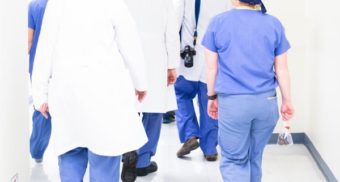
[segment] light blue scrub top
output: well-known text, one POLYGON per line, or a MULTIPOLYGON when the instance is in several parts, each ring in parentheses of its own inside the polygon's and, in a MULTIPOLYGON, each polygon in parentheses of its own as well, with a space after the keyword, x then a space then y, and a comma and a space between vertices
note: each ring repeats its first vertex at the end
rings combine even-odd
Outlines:
POLYGON ((290 45, 285 34, 284 28, 278 19, 270 15, 258 11, 242 9, 234 9, 214 17, 210 23, 202 42, 203 46, 212 51, 218 53, 218 71, 215 86, 215 92, 219 94, 233 95, 238 94, 257 94, 272 90, 277 87, 277 82, 273 68, 274 64, 274 58, 288 51, 290 45))
POLYGON ((29 59, 29 72, 31 76, 33 68, 33 67, 36 50, 39 38, 41 28, 44 14, 47 2, 47 0, 33 0, 29 3, 28 12, 28 28, 30 28, 34 30, 34 35, 32 45, 30 52, 29 59))

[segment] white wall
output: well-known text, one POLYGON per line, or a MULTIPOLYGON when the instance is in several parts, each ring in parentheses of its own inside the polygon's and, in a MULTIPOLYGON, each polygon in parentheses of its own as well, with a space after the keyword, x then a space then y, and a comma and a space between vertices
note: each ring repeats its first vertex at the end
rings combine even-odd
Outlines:
MULTIPOLYGON (((339 149, 340 129, 340 60, 339 56, 340 50, 340 0, 312 0, 296 1, 292 0, 280 1, 272 1, 266 0, 268 11, 281 19, 286 28, 288 37, 292 44, 292 48, 289 53, 289 58, 292 81, 292 91, 294 104, 296 108, 296 115, 292 122, 293 128, 293 132, 304 132, 309 136, 321 155, 338 179, 340 179, 340 147, 339 149)), ((280 131, 281 128, 279 124, 276 132, 280 131)))
POLYGON ((339 8, 340 4, 340 0, 323 0, 322 2, 315 0, 305 0, 306 4, 306 27, 308 30, 308 38, 306 42, 306 59, 308 63, 306 71, 306 79, 309 89, 309 98, 306 104, 308 107, 307 112, 309 112, 307 133, 328 165, 335 174, 338 179, 340 179, 340 150, 339 146, 340 132, 340 121, 339 117, 340 109, 340 61, 339 57, 340 49, 340 13, 339 8))
POLYGON ((27 68, 27 32, 27 8, 26 1, 14 0, 7 1, 5 0, 0 0, 0 20, 1 24, 0 33, 0 114, 0 182, 9 182, 14 175, 18 174, 20 182, 27 182, 29 173, 29 161, 28 138, 29 123, 28 119, 27 68))
MULTIPOLYGON (((307 62, 304 58, 305 54, 306 44, 307 35, 304 33, 305 29, 304 24, 305 20, 304 13, 304 1, 284 0, 286 1, 276 1, 264 0, 266 6, 269 14, 273 15, 280 19, 286 30, 286 33, 292 47, 289 51, 289 56, 288 58, 292 80, 292 97, 294 106, 296 110, 296 116, 291 120, 292 130, 294 132, 305 132, 306 127, 308 122, 305 118, 306 118, 306 94, 309 90, 306 85, 305 80, 304 69, 307 62)), ((282 132, 282 121, 280 120, 275 131, 276 132, 282 132)))

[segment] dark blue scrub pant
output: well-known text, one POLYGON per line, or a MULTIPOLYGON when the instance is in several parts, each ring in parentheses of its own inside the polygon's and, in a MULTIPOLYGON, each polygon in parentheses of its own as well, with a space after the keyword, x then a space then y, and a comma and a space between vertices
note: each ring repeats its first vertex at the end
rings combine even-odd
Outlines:
POLYGON ((148 167, 151 163, 151 157, 155 155, 158 143, 160 136, 163 113, 143 113, 142 120, 148 139, 148 142, 138 150, 138 154, 139 156, 137 164, 137 168, 141 168, 148 167))
POLYGON ((176 121, 179 133, 181 143, 185 142, 192 137, 197 137, 200 141, 200 147, 204 154, 205 155, 210 155, 217 154, 216 145, 217 147, 217 142, 218 122, 209 117, 207 111, 207 85, 202 82, 188 81, 181 75, 177 80, 175 84, 175 90, 177 99, 178 109, 176 112, 176 121), (196 115, 194 108, 193 100, 197 94, 200 113, 199 124, 198 123, 196 115))
POLYGON ((120 162, 121 156, 103 156, 95 154, 86 148, 81 148, 79 147, 68 152, 58 157, 59 161, 59 166, 60 176, 61 182, 82 182, 87 168, 88 162, 89 164, 90 182, 119 182, 120 166, 120 162))
POLYGON ((254 95, 232 95, 228 96, 218 95, 218 107, 219 129, 218 137, 221 150, 221 160, 220 169, 224 182, 261 182, 262 172, 261 168, 263 151, 271 136, 279 117, 275 90, 265 93, 254 95))
POLYGON ((32 158, 37 159, 42 159, 45 151, 49 143, 50 138, 51 134, 51 117, 48 113, 48 119, 45 118, 39 111, 35 110, 32 118, 33 124, 32 131, 30 139, 30 151, 32 158))

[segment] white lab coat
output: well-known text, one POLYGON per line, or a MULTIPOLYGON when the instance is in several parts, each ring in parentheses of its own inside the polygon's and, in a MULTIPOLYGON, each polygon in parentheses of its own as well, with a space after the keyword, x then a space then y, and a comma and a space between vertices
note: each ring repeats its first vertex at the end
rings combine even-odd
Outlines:
POLYGON ((156 113, 164 113, 168 111, 177 109, 176 99, 173 86, 167 87, 167 70, 177 68, 179 63, 180 53, 179 30, 175 11, 171 0, 126 0, 129 8, 136 22, 142 42, 147 68, 148 85, 149 87, 147 95, 145 99, 142 103, 137 103, 138 109, 141 112, 156 113))
MULTIPOLYGON (((202 39, 205 33, 211 19, 215 16, 232 8, 230 0, 201 0, 201 4, 197 30, 198 33, 197 44, 195 48, 196 52, 196 56, 194 58, 194 66, 190 68, 185 68, 183 59, 181 62, 178 71, 178 75, 184 76, 187 80, 194 81, 200 81, 206 83, 206 70, 204 54, 204 48, 201 44, 202 39)), ((175 3, 180 3, 177 5, 179 14, 178 16, 182 26, 182 32, 181 50, 187 45, 193 46, 193 38, 195 26, 196 25, 195 18, 195 0, 175 0, 175 3)))
POLYGON ((137 149, 147 142, 147 138, 135 106, 135 88, 139 90, 147 90, 145 67, 141 45, 134 22, 123 0, 49 0, 46 10, 34 65, 32 85, 34 102, 37 109, 44 103, 48 102, 52 120, 52 137, 55 141, 56 149, 58 156, 78 147, 86 147, 93 152, 99 155, 110 156, 117 156, 129 151, 137 149))
POLYGON ((184 0, 172 0, 173 2, 173 4, 177 18, 177 20, 179 31, 180 31, 182 24, 184 13, 184 0))

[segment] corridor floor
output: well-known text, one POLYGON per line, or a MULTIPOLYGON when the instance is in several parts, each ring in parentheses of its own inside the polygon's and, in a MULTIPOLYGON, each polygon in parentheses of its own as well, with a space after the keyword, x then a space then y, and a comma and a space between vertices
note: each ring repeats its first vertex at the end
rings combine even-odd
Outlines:
MULTIPOLYGON (((176 156, 176 152, 182 144, 179 143, 177 129, 175 123, 167 124, 168 125, 163 124, 161 138, 158 147, 158 151, 154 159, 158 164, 159 169, 156 173, 143 177, 137 179, 137 182, 223 182, 219 173, 219 162, 208 162, 204 160, 202 153, 198 148, 184 159, 178 159, 176 156)), ((263 165, 263 182, 322 182, 326 181, 319 169, 306 148, 302 145, 296 145, 287 147, 274 145, 268 145, 265 151, 263 165)), ((53 151, 53 143, 51 143, 46 153, 43 164, 35 164, 33 160, 31 162, 31 182, 59 182, 59 180, 57 157, 53 151)), ((88 182, 88 174, 86 174, 84 182, 88 182)))

